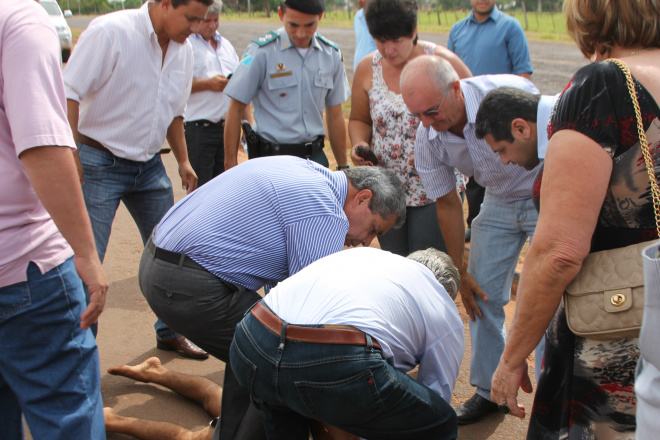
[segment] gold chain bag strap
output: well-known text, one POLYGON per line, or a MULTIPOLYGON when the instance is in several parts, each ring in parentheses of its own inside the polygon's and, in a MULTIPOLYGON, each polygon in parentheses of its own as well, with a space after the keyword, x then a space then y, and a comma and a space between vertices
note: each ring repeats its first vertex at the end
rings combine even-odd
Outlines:
MULTIPOLYGON (((568 325, 574 334, 582 337, 599 340, 612 340, 639 337, 644 307, 644 288, 643 265, 641 254, 642 250, 653 242, 644 242, 635 245, 592 253, 587 256, 578 275, 567 287, 563 297, 568 325)), ((608 59, 618 65, 625 75, 628 89, 635 109, 640 145, 651 184, 656 226, 660 237, 660 189, 657 182, 646 136, 643 126, 641 112, 631 73, 626 64, 617 59, 608 59)))

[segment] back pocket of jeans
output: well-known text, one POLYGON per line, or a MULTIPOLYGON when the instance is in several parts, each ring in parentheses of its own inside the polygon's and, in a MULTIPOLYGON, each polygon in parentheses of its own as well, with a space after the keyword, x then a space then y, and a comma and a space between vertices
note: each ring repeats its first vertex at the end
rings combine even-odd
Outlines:
POLYGON ((330 424, 351 424, 371 419, 384 409, 384 405, 380 397, 375 379, 371 370, 367 369, 353 376, 338 381, 322 382, 296 381, 295 385, 301 398, 308 410, 316 418, 330 424))
POLYGON ((20 282, 0 289, 0 318, 4 318, 27 308, 32 305, 30 291, 27 282, 20 282))

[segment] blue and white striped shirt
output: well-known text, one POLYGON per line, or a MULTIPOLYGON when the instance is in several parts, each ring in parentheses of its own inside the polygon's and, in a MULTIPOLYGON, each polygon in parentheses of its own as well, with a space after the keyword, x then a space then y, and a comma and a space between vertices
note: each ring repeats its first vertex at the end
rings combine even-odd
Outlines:
POLYGON ((472 177, 481 185, 488 188, 490 193, 508 202, 531 198, 533 182, 538 168, 528 171, 515 164, 504 165, 498 155, 494 154, 486 141, 477 139, 475 133, 475 120, 480 103, 486 94, 493 89, 504 86, 516 87, 534 93, 539 93, 535 86, 527 79, 514 75, 486 75, 460 80, 460 86, 464 96, 467 115, 467 123, 463 130, 464 139, 448 131, 438 132, 431 127, 427 128, 420 124, 417 132, 415 146, 415 165, 430 198, 438 198, 447 194, 456 187, 455 168, 467 176, 472 177))
POLYGON ((154 231, 154 242, 158 247, 185 254, 212 273, 225 280, 255 291, 265 284, 283 280, 320 258, 342 250, 349 227, 349 222, 343 210, 348 191, 348 179, 342 171, 331 171, 311 161, 288 156, 276 156, 250 160, 221 174, 183 199, 168 211, 154 231))

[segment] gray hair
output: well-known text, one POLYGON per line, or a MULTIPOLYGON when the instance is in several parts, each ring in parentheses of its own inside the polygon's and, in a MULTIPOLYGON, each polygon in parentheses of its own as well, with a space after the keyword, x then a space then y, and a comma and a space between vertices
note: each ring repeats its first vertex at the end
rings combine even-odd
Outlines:
POLYGON ((209 8, 207 14, 210 15, 220 14, 221 13, 223 4, 221 0, 214 0, 212 5, 209 8))
POLYGON ((434 86, 437 92, 443 91, 446 92, 451 84, 459 80, 458 75, 449 62, 439 56, 429 55, 422 55, 408 62, 402 71, 400 81, 400 86, 402 90, 405 84, 410 82, 414 83, 420 81, 420 76, 424 76, 429 79, 434 86))
POLYGON ((375 166, 361 166, 343 170, 351 184, 359 191, 366 189, 371 190, 373 196, 369 204, 369 208, 373 214, 380 215, 383 219, 387 219, 394 215, 397 217, 393 228, 396 229, 401 227, 405 221, 406 215, 406 198, 404 189, 401 180, 391 171, 375 166))
POLYGON ((456 297, 460 286, 460 275, 458 270, 454 264, 452 259, 445 253, 433 248, 427 248, 429 249, 412 252, 407 258, 422 264, 431 270, 438 281, 445 289, 449 294, 453 301, 456 297))

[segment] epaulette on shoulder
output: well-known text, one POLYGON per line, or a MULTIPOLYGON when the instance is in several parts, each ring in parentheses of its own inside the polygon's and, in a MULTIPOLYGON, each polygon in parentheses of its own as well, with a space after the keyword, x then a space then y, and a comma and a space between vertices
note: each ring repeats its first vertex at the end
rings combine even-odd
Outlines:
POLYGON ((258 46, 262 47, 274 41, 279 37, 279 33, 276 31, 271 31, 263 35, 252 40, 252 42, 256 43, 258 46))
POLYGON ((318 39, 327 45, 333 48, 338 51, 340 51, 340 50, 337 44, 328 39, 319 33, 316 34, 316 35, 318 39))

